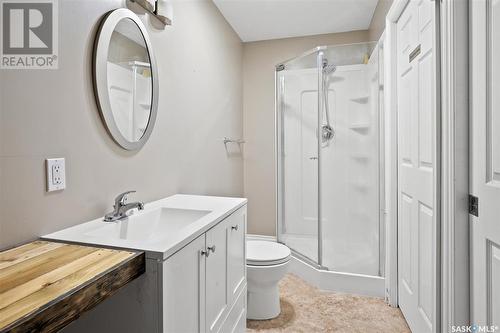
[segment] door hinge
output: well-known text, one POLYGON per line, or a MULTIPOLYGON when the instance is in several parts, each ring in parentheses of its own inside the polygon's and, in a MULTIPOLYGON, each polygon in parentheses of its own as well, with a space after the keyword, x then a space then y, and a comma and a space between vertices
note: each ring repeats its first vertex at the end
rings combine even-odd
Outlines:
POLYGON ((469 194, 469 199, 468 208, 469 214, 473 215, 477 217, 478 217, 478 210, 479 200, 476 196, 469 194))

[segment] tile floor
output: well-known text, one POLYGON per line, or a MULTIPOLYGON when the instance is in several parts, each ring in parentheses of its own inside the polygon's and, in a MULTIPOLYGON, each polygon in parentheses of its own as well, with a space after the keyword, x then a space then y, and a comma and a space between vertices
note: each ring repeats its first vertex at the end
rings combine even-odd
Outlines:
POLYGON ((264 321, 247 320, 247 332, 295 332, 312 333, 316 332, 363 333, 377 332, 390 333, 411 333, 400 310, 389 306, 382 299, 321 291, 293 274, 288 274, 280 283, 282 313, 275 319, 264 321))

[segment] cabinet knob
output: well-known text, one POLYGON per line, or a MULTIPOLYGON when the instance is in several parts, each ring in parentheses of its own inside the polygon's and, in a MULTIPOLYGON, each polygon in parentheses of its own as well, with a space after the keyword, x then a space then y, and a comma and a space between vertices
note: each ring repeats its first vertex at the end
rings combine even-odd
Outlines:
POLYGON ((231 226, 232 231, 233 230, 236 230, 237 231, 238 229, 238 225, 233 225, 235 226, 231 226))
POLYGON ((214 245, 206 248, 208 249, 207 253, 208 252, 212 251, 210 252, 214 253, 216 249, 216 246, 214 245))
POLYGON ((201 250, 200 254, 203 256, 208 257, 210 253, 209 251, 201 250))

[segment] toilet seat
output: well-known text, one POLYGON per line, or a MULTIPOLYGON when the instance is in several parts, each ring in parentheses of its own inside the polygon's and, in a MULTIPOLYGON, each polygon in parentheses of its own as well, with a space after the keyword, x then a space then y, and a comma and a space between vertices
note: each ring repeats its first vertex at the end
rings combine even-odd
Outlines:
POLYGON ((247 241, 247 259, 246 261, 247 265, 256 266, 265 266, 278 265, 286 262, 290 260, 291 253, 290 249, 286 246, 277 242, 252 240, 253 241, 247 241))

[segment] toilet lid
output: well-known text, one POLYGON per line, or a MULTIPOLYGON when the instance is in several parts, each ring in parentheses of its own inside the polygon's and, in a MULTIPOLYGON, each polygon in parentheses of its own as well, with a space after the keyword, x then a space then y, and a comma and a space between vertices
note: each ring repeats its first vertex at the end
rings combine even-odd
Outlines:
POLYGON ((261 241, 253 240, 251 241, 247 241, 247 264, 250 265, 260 266, 275 265, 283 263, 289 260, 291 253, 290 249, 286 246, 282 244, 276 242, 268 241, 261 241))

